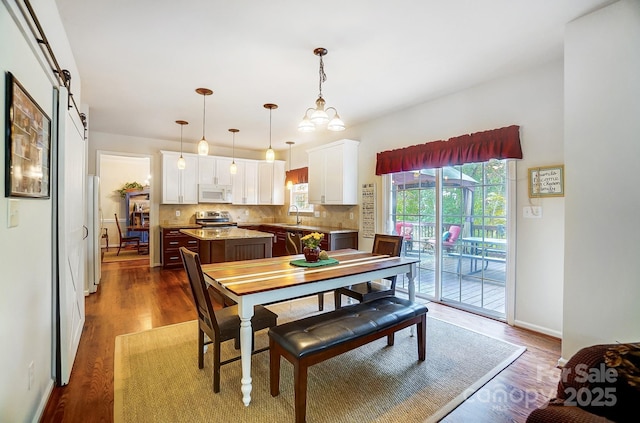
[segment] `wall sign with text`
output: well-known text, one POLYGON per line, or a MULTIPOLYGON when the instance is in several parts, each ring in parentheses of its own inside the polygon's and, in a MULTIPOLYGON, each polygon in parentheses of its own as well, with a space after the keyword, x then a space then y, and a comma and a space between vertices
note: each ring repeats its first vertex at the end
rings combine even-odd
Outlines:
POLYGON ((557 165, 553 166, 528 168, 528 175, 529 197, 564 196, 564 165, 557 165))

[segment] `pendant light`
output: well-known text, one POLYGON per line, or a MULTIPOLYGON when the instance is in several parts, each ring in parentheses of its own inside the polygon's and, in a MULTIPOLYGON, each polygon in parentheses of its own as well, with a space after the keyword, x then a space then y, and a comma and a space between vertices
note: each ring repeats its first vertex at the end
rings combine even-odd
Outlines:
POLYGON ((319 73, 319 94, 317 99, 315 108, 310 108, 306 110, 302 120, 297 127, 300 132, 311 132, 315 130, 317 126, 327 125, 327 129, 331 131, 341 131, 345 129, 345 125, 338 114, 337 110, 333 107, 330 107, 325 110, 325 101, 322 95, 322 83, 326 81, 326 76, 324 69, 323 57, 329 52, 324 48, 317 48, 312 52, 320 58, 319 73), (333 110, 333 118, 329 119, 328 110, 333 110), (312 112, 310 116, 308 112, 312 112))
POLYGON ((263 105, 263 107, 269 109, 270 122, 269 127, 269 147, 266 153, 266 161, 270 163, 274 162, 275 158, 275 153, 273 149, 272 150, 271 136, 272 126, 271 122, 271 118, 272 110, 277 108, 279 107, 275 104, 268 103, 263 105))
MULTIPOLYGON (((295 144, 295 142, 291 141, 286 141, 286 145, 287 143, 289 146, 289 174, 291 171, 291 149, 293 144, 295 144)), ((286 186, 288 190, 292 190, 293 186, 293 181, 290 179, 288 179, 286 185, 286 186)), ((290 177, 292 176, 290 175, 289 175, 290 177)))
POLYGON ((181 134, 180 139, 181 145, 180 152, 180 156, 177 162, 177 166, 179 170, 184 170, 186 167, 186 162, 183 156, 183 129, 184 125, 188 125, 188 122, 183 120, 177 120, 176 123, 180 125, 181 129, 181 134))
POLYGON ((207 88, 197 88, 196 91, 199 95, 200 93, 203 97, 203 132, 202 139, 198 142, 197 149, 199 155, 204 156, 208 155, 209 151, 209 145, 205 137, 205 133, 206 101, 206 96, 213 94, 213 91, 207 88))
POLYGON ((237 166, 235 162, 235 134, 240 131, 237 129, 228 129, 228 131, 233 133, 233 137, 232 162, 229 169, 230 173, 230 174, 235 175, 237 172, 237 166))

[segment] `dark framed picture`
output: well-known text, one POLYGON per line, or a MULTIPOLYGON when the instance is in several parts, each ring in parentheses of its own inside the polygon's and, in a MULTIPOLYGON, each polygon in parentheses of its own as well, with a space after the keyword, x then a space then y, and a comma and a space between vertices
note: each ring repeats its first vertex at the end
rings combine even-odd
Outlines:
POLYGON ((6 72, 6 130, 5 197, 14 197, 49 198, 50 193, 51 120, 23 87, 10 72, 6 72))

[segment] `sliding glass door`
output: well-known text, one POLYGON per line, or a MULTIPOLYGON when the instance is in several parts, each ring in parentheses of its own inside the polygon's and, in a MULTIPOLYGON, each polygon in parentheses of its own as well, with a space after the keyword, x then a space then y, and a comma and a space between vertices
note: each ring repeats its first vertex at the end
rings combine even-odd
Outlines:
POLYGON ((396 173, 388 176, 389 187, 388 194, 389 223, 388 232, 405 235, 404 255, 419 258, 416 292, 420 296, 501 319, 506 317, 506 294, 508 259, 507 231, 509 227, 509 211, 507 197, 509 167, 507 161, 493 160, 483 163, 474 163, 436 169, 396 173))

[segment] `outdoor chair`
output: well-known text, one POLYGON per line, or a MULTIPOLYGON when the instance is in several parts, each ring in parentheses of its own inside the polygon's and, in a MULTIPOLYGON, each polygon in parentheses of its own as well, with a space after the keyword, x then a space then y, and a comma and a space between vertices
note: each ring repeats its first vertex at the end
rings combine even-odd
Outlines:
POLYGON ((397 235, 402 236, 405 242, 405 248, 409 250, 413 250, 413 231, 414 227, 413 223, 407 222, 397 222, 395 226, 397 235))
MULTIPOLYGON (((341 308, 341 296, 344 295, 357 300, 361 303, 371 301, 383 297, 391 296, 395 295, 396 276, 392 276, 378 281, 372 281, 361 283, 339 288, 334 291, 335 310, 341 308)), ((403 236, 397 235, 375 234, 372 252, 379 255, 388 255, 394 257, 399 257, 401 253, 403 241, 403 236)))
MULTIPOLYGON (((216 289, 207 285, 202 272, 200 260, 198 254, 181 246, 180 251, 191 288, 198 317, 198 369, 204 369, 204 346, 213 343, 213 391, 216 393, 220 392, 220 367, 240 359, 240 355, 221 362, 221 343, 233 339, 235 340, 236 350, 239 346, 240 328, 240 321, 237 305, 227 306, 214 311, 210 295, 216 295, 216 289), (205 343, 204 334, 211 340, 205 343)), ((277 315, 263 306, 257 305, 254 309, 254 315, 251 320, 252 330, 252 354, 254 354, 268 350, 268 347, 253 351, 254 342, 253 337, 256 331, 272 327, 277 325, 277 315)))
MULTIPOLYGON (((442 246, 445 251, 450 252, 453 250, 459 237, 461 231, 461 227, 457 225, 451 225, 448 230, 443 233, 442 238, 442 246)), ((436 239, 431 239, 427 240, 427 244, 425 245, 425 249, 427 249, 431 252, 434 252, 435 250, 436 239)))

